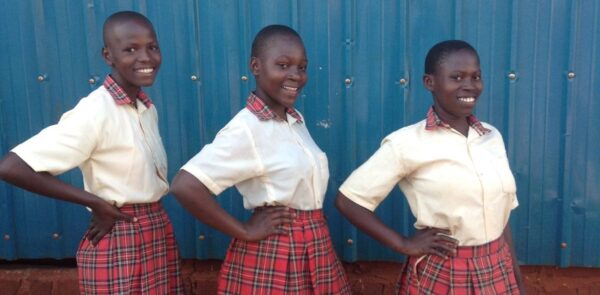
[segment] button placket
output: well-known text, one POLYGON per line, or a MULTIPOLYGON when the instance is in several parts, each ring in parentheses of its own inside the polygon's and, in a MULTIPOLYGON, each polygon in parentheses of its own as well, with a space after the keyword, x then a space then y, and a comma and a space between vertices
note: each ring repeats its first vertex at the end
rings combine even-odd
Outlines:
POLYGON ((313 202, 316 207, 320 206, 318 199, 318 193, 320 191, 320 187, 319 183, 316 179, 315 175, 316 171, 319 167, 316 158, 315 160, 315 155, 311 152, 309 148, 307 148, 303 140, 292 127, 288 120, 287 125, 289 129, 297 144, 300 146, 310 162, 311 166, 311 171, 312 171, 310 179, 312 183, 313 198, 313 202))

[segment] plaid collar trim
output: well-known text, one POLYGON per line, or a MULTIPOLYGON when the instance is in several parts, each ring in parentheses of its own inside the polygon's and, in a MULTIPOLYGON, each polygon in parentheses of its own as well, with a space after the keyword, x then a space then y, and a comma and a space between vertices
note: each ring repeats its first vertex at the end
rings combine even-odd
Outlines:
MULTIPOLYGON (((132 104, 132 101, 130 98, 120 86, 114 80, 110 75, 107 75, 104 81, 103 85, 108 91, 118 105, 132 104)), ((137 94, 137 98, 148 108, 153 104, 150 98, 146 95, 144 91, 140 89, 140 90, 137 94)))
MULTIPOLYGON (((432 105, 428 111, 426 120, 426 124, 425 129, 428 130, 434 130, 438 127, 441 127, 451 129, 451 126, 445 122, 441 120, 437 114, 432 105)), ((473 128, 480 136, 491 132, 491 129, 485 128, 482 124, 473 114, 467 117, 469 126, 473 128)))
MULTIPOLYGON (((252 92, 251 92, 247 99, 246 104, 246 108, 254 114, 259 120, 264 121, 273 119, 277 121, 283 121, 283 119, 278 116, 270 109, 268 105, 265 104, 263 100, 252 92)), ((290 115, 298 121, 296 122, 303 123, 302 118, 296 110, 292 108, 286 108, 286 113, 290 115)))

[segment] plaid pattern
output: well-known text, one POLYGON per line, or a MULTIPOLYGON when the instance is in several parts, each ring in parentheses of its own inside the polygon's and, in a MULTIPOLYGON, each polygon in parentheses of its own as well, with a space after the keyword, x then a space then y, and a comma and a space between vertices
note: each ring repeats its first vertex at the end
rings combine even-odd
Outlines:
MULTIPOLYGON (((431 106, 428 111, 426 119, 426 130, 434 130, 438 127, 442 127, 450 129, 452 127, 445 122, 441 120, 433 108, 433 106, 431 106)), ((479 135, 483 135, 492 131, 484 127, 478 119, 473 115, 467 116, 468 123, 479 135)))
POLYGON ((421 294, 430 295, 437 294, 470 295, 480 294, 484 295, 515 294, 520 294, 516 281, 509 247, 502 237, 492 242, 478 246, 468 246, 458 247, 457 256, 446 260, 436 255, 428 255, 421 258, 411 256, 405 264, 397 287, 399 294, 421 294))
MULTIPOLYGON (((110 75, 107 75, 103 84, 103 85, 108 91, 111 95, 117 104, 120 105, 130 104, 133 102, 125 92, 114 80, 110 75)), ((139 100, 148 108, 152 105, 151 99, 146 95, 144 91, 140 89, 137 95, 139 100)))
POLYGON ((257 242, 248 242, 236 239, 232 241, 221 269, 218 282, 218 294, 250 294, 254 295, 265 294, 350 294, 351 292, 344 270, 334 251, 325 219, 321 210, 304 211, 289 209, 294 211, 297 216, 292 224, 281 226, 287 233, 272 235, 265 239, 257 242))
MULTIPOLYGON (((247 100, 246 108, 250 110, 254 114, 262 121, 266 121, 272 119, 281 121, 282 119, 277 116, 264 102, 262 99, 251 92, 247 100)), ((286 108, 286 112, 294 118, 299 122, 302 123, 302 119, 299 113, 293 109, 286 108)))
POLYGON ((95 248, 85 237, 81 242, 77 254, 80 290, 81 294, 183 294, 183 285, 180 274, 180 259, 171 223, 160 202, 145 204, 126 205, 119 209, 124 213, 134 216, 137 220, 132 222, 118 221, 112 231, 104 237, 95 248))

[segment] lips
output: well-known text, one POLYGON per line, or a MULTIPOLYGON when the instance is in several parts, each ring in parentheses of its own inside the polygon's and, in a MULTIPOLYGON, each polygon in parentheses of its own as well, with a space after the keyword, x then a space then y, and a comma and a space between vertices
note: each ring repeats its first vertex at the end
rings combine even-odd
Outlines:
POLYGON ((474 104, 476 101, 477 100, 476 97, 470 96, 472 97, 458 97, 457 100, 462 103, 469 104, 474 104))
POLYGON ((283 89, 289 91, 294 92, 298 92, 299 87, 285 86, 286 85, 282 86, 283 89))
POLYGON ((155 68, 153 67, 145 67, 144 68, 140 68, 133 70, 137 73, 146 74, 152 74, 155 70, 155 68))

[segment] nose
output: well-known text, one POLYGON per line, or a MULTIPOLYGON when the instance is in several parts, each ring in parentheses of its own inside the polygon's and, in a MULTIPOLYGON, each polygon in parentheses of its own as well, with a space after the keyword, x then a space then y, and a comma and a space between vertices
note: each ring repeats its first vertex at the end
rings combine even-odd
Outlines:
POLYGON ((302 70, 299 69, 299 67, 290 67, 290 69, 287 76, 289 77, 287 78, 293 80, 297 80, 301 79, 303 73, 302 70))
POLYGON ((474 90, 477 88, 476 85, 476 83, 478 82, 471 78, 467 78, 469 79, 464 79, 464 81, 462 85, 462 88, 466 90, 474 90))
POLYGON ((150 54, 147 49, 142 49, 138 51, 138 57, 137 57, 139 61, 146 61, 150 60, 150 54))

